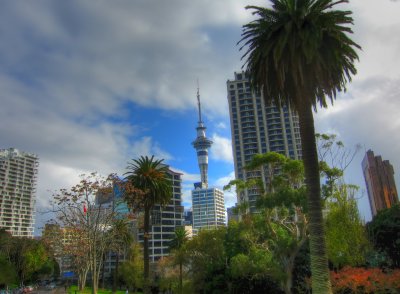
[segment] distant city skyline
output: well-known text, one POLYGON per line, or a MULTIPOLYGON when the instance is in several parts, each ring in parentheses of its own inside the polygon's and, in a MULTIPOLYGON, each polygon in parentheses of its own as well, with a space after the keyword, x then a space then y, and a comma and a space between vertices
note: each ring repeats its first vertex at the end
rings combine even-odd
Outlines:
MULTIPOLYGON (((129 160, 144 155, 154 155, 182 174, 183 204, 190 208, 193 183, 201 181, 195 151, 190 144, 193 140, 193 128, 197 123, 196 86, 199 79, 208 137, 214 142, 209 154, 209 185, 221 188, 234 178, 234 171, 226 83, 234 71, 239 72, 243 63, 237 42, 241 39, 242 25, 254 19, 250 11, 243 8, 247 5, 270 5, 270 1, 258 0, 185 1, 143 2, 132 1, 113 3, 106 1, 45 1, 4 1, 0 13, 0 69, 0 148, 12 147, 37 154, 41 158, 38 174, 36 228, 43 227, 50 214, 40 213, 51 209, 49 200, 56 189, 70 187, 79 181, 79 174, 97 171, 104 176, 110 173, 123 174, 129 160)), ((381 154, 394 166, 396 183, 400 182, 400 157, 396 156, 400 148, 400 72, 400 60, 398 56, 400 41, 399 1, 354 0, 339 7, 353 11, 354 25, 352 39, 362 46, 356 66, 358 72, 348 86, 347 92, 339 94, 334 104, 325 110, 318 109, 315 119, 316 131, 320 133, 335 133, 344 144, 350 147, 360 144, 381 154)), ((371 217, 363 174, 360 164, 364 154, 359 152, 345 174, 346 182, 361 186, 358 201, 362 216, 368 221, 371 217)), ((236 199, 234 193, 225 193, 226 207, 234 206, 236 199)))

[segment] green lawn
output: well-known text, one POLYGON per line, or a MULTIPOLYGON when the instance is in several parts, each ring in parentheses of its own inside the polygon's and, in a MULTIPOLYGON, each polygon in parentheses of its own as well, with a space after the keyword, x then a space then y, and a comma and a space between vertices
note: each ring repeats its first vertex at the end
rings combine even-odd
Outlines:
MULTIPOLYGON (((75 285, 73 285, 68 288, 68 294, 91 294, 91 287, 84 287, 86 288, 82 291, 78 291, 78 287, 75 285)), ((101 289, 99 288, 97 293, 100 294, 111 294, 113 290, 109 289, 101 289)), ((125 290, 122 291, 117 289, 116 294, 125 294, 125 290)), ((133 292, 129 292, 129 294, 134 294, 133 292)), ((141 292, 135 292, 138 293, 143 293, 141 292)))

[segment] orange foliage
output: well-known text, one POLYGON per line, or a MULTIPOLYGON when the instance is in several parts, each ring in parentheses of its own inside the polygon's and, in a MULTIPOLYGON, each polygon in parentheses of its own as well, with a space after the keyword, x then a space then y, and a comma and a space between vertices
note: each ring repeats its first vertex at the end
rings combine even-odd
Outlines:
POLYGON ((400 270, 398 269, 385 272, 378 268, 369 268, 371 269, 361 268, 345 267, 338 272, 331 272, 331 280, 334 293, 349 293, 348 290, 353 291, 350 293, 399 293, 400 289, 400 270))

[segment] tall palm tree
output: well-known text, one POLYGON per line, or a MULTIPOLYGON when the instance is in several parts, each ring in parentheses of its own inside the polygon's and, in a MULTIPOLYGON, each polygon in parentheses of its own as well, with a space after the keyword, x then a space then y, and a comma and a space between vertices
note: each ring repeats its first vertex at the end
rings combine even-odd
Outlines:
POLYGON ((356 72, 354 62, 359 59, 354 49, 361 48, 346 35, 353 32, 349 27, 353 22, 350 11, 333 10, 335 5, 347 2, 349 0, 271 0, 273 8, 266 8, 248 5, 245 9, 252 9, 257 19, 243 26, 242 39, 238 42, 243 45, 240 49, 247 48, 242 58, 253 89, 262 93, 266 102, 289 106, 297 111, 299 118, 303 157, 308 194, 310 244, 313 293, 331 293, 322 215, 322 206, 318 162, 315 140, 313 113, 318 104, 322 107, 327 107, 327 100, 333 101, 338 93, 346 89, 346 84, 356 72))
POLYGON ((168 167, 162 163, 164 160, 156 160, 153 155, 150 159, 148 156, 141 156, 140 158, 132 160, 128 165, 125 179, 132 187, 125 192, 125 199, 131 208, 135 206, 142 208, 144 213, 144 287, 145 293, 149 293, 149 263, 150 213, 155 204, 163 205, 167 204, 172 197, 172 184, 168 175, 168 167))
POLYGON ((171 240, 170 245, 170 249, 175 250, 175 258, 177 262, 179 265, 179 279, 180 293, 182 293, 183 289, 183 265, 185 257, 185 253, 183 249, 185 244, 188 240, 188 234, 184 227, 179 227, 175 230, 175 234, 173 239, 171 240))

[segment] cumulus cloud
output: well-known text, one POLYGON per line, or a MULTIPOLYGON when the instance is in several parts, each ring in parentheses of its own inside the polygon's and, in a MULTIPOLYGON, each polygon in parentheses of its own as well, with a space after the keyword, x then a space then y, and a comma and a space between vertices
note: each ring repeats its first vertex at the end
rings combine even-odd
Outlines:
POLYGON ((213 144, 211 149, 210 150, 210 155, 212 159, 226 162, 231 163, 233 162, 232 148, 232 144, 230 139, 228 138, 222 137, 215 133, 212 136, 212 138, 213 144))

